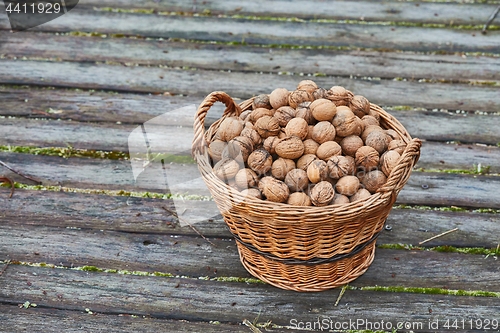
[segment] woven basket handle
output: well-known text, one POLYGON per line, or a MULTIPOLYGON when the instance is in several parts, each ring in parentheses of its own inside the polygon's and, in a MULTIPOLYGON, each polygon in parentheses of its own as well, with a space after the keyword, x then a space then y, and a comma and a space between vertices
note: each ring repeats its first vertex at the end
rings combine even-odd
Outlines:
POLYGON ((420 139, 415 138, 410 141, 407 146, 405 150, 401 156, 401 161, 391 172, 387 180, 385 185, 377 191, 383 194, 388 193, 394 196, 394 200, 395 202, 395 197, 404 186, 409 178, 414 165, 416 164, 419 158, 420 154, 420 148, 422 143, 420 139))
POLYGON ((226 105, 226 108, 221 119, 230 116, 239 116, 242 111, 239 105, 235 103, 233 99, 229 95, 224 92, 220 91, 215 91, 208 95, 203 101, 198 108, 198 110, 194 120, 194 136, 192 146, 192 153, 194 157, 196 151, 201 153, 203 148, 207 146, 205 139, 205 120, 208 110, 217 102, 221 102, 226 105))

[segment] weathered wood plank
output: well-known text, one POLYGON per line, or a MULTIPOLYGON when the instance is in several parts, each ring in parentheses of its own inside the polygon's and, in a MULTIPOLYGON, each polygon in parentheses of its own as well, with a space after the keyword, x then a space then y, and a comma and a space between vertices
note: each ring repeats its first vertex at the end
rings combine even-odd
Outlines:
POLYGON ((413 321, 428 324, 429 320, 440 320, 442 324, 445 319, 497 318, 500 307, 496 298, 488 297, 466 297, 361 291, 346 291, 338 307, 332 306, 340 290, 332 290, 319 293, 301 293, 279 290, 269 285, 215 282, 190 279, 164 278, 95 273, 68 270, 48 269, 12 265, 1 278, 4 286, 0 292, 0 302, 23 303, 28 300, 42 307, 81 311, 87 307, 92 311, 113 314, 125 313, 173 319, 181 319, 201 321, 217 320, 226 323, 240 323, 243 318, 256 317, 260 314, 259 321, 265 322, 269 320, 278 325, 290 325, 293 318, 303 321, 316 321, 320 318, 329 318, 333 321, 348 321, 362 318, 366 320, 392 322, 394 326, 401 321, 413 321))
MULTIPOLYGON (((249 329, 243 325, 234 325, 221 323, 213 324, 206 322, 190 322, 183 320, 166 320, 159 318, 136 316, 128 314, 117 314, 95 313, 90 314, 83 309, 72 311, 60 309, 38 307, 26 309, 21 309, 16 305, 0 304, 0 319, 2 323, 2 329, 6 332, 14 333, 28 331, 33 332, 56 333, 65 332, 69 333, 86 332, 103 332, 118 333, 127 332, 148 333, 156 331, 160 332, 164 331, 184 333, 214 333, 225 332, 248 333, 249 329)), ((286 329, 273 329, 272 332, 290 332, 286 329)))
MULTIPOLYGON (((223 42, 245 42, 251 44, 289 44, 307 46, 342 46, 413 51, 479 52, 500 53, 500 31, 491 31, 487 36, 469 31, 438 28, 430 30, 417 27, 395 27, 384 25, 308 23, 297 22, 258 21, 241 19, 235 20, 213 17, 167 16, 87 11, 77 6, 71 13, 32 29, 36 31, 62 32, 73 31, 97 31, 103 33, 148 36, 146 37, 177 38, 223 42)), ((10 26, 6 16, 0 16, 0 29, 9 30, 10 26)))
POLYGON ((322 50, 272 49, 242 45, 221 45, 122 38, 92 38, 29 32, 12 34, 5 31, 0 31, 0 53, 9 58, 20 57, 48 58, 66 61, 115 62, 125 64, 160 65, 174 67, 187 67, 201 69, 275 73, 300 73, 339 76, 349 76, 387 78, 403 78, 416 81, 422 78, 429 80, 473 81, 477 80, 500 81, 500 63, 496 58, 484 57, 466 57, 462 55, 434 55, 388 52, 322 50), (81 52, 75 53, 76 48, 81 52))
MULTIPOLYGON (((235 97, 248 98, 261 93, 269 93, 279 86, 292 90, 303 77, 295 76, 252 73, 194 70, 181 70, 151 67, 127 67, 112 65, 81 63, 0 60, 0 84, 22 84, 93 89, 101 89, 132 92, 163 93, 182 94, 197 97, 204 97, 214 90, 222 90, 235 97)), ((473 86, 458 84, 435 84, 402 81, 382 80, 371 81, 337 77, 318 77, 314 79, 319 86, 328 87, 335 85, 341 85, 354 92, 365 96, 374 103, 381 105, 406 105, 431 108, 441 108, 455 110, 469 110, 498 111, 498 88, 473 86)))
POLYGON ((494 4, 443 3, 421 2, 423 3, 388 1, 331 1, 327 3, 320 1, 298 2, 291 4, 287 1, 275 1, 271 3, 264 0, 254 1, 221 0, 206 2, 187 3, 183 1, 171 1, 167 3, 151 1, 143 1, 139 3, 129 0, 116 0, 104 3, 96 0, 88 0, 78 6, 119 8, 142 9, 153 9, 157 11, 174 11, 203 14, 209 12, 214 15, 222 14, 231 15, 253 15, 267 17, 294 17, 306 19, 324 19, 345 20, 411 22, 419 23, 464 24, 475 24, 482 25, 495 8, 494 4))
MULTIPOLYGON (((202 98, 193 96, 163 96, 75 91, 56 89, 52 90, 38 89, 13 89, 5 87, 0 87, 0 100, 3 106, 0 110, 0 115, 6 116, 46 118, 87 122, 108 122, 126 124, 141 124, 157 116, 166 115, 169 125, 176 125, 186 127, 185 131, 191 131, 196 107, 201 103, 202 98), (186 106, 192 106, 191 113, 181 108, 186 106)), ((465 114, 454 114, 445 112, 405 111, 389 110, 389 112, 402 122, 413 136, 428 140, 443 141, 477 142, 495 145, 500 141, 500 135, 497 130, 500 125, 500 117, 496 116, 487 118, 483 115, 465 114)), ((209 111, 206 121, 206 125, 213 123, 216 119, 220 118, 224 109, 222 104, 218 103, 209 111)), ((73 133, 75 129, 64 129, 68 126, 73 127, 74 123, 62 122, 57 125, 56 133, 63 132, 68 130, 73 133)), ((21 139, 19 129, 10 129, 9 138, 13 139, 16 135, 21 139)), ((118 136, 114 135, 105 140, 115 145, 116 138, 122 139, 124 134, 118 136)), ((181 137, 187 139, 190 135, 177 133, 181 137)), ((8 124, 15 124, 16 120, 10 119, 8 124)), ((79 138, 80 146, 86 141, 79 138)), ((93 126, 91 123, 78 126, 93 126)), ((101 136, 106 135, 106 131, 101 131, 101 136)), ((50 135, 57 139, 57 133, 50 135)), ((119 129, 124 126, 114 126, 119 129)), ((176 131, 182 130, 176 127, 176 131)))
MULTIPOLYGON (((198 236, 187 224, 180 225, 174 217, 164 209, 175 210, 172 200, 161 200, 133 197, 79 194, 75 193, 17 190, 13 198, 8 200, 6 195, 0 195, 0 202, 3 208, 0 213, 0 217, 13 226, 43 226, 125 232, 137 234, 148 234, 198 236)), ((499 217, 494 214, 453 212, 411 209, 393 209, 386 223, 392 227, 391 231, 384 231, 379 238, 379 244, 392 244, 399 243, 416 245, 421 241, 448 230, 458 228, 458 231, 428 242, 426 246, 436 246, 449 245, 459 247, 478 247, 495 248, 499 242, 499 217)), ((204 236, 215 238, 228 238, 232 237, 213 203, 209 202, 195 202, 197 207, 196 211, 199 215, 198 221, 194 225, 204 236)))
MULTIPOLYGON (((22 155, 13 154, 14 158, 20 159, 21 165, 9 162, 12 166, 20 171, 40 179, 48 185, 57 185, 82 188, 87 188, 154 191, 166 194, 168 189, 175 194, 186 193, 197 195, 208 195, 209 193, 199 173, 196 164, 169 164, 164 174, 159 166, 147 169, 134 180, 131 165, 126 162, 115 162, 111 160, 63 159, 52 157, 37 158, 43 162, 36 166, 26 165, 22 155), (48 161, 53 165, 47 169, 48 161)), ((478 176, 454 174, 423 172, 413 172, 407 184, 398 197, 397 203, 438 206, 448 206, 453 205, 467 207, 500 209, 500 193, 497 189, 500 184, 500 177, 494 176, 478 176)))
MULTIPOLYGON (((41 262, 69 267, 94 266, 105 269, 124 269, 131 271, 161 272, 180 276, 201 277, 252 277, 241 265, 234 240, 226 240, 211 239, 215 247, 198 237, 123 233, 119 232, 91 230, 74 230, 58 228, 0 225, 0 238, 2 242, 0 249, 0 258, 29 262, 41 262)), ((493 257, 486 259, 482 256, 428 251, 408 251, 377 249, 375 260, 363 277, 355 282, 354 286, 394 286, 409 285, 413 287, 476 290, 500 292, 500 285, 492 283, 500 272, 500 267, 493 257), (422 272, 422 267, 428 268, 422 272)))

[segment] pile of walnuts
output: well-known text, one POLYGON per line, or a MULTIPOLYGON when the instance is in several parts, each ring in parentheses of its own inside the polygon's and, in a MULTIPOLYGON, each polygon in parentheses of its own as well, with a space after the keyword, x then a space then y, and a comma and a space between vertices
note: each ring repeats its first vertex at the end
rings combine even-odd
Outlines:
POLYGON ((208 149, 215 175, 228 184, 246 195, 266 200, 300 206, 323 206, 331 204, 343 204, 367 198, 385 184, 388 176, 397 163, 406 145, 397 132, 391 129, 386 130, 380 126, 378 113, 371 110, 369 101, 363 96, 355 95, 341 86, 334 86, 328 90, 318 87, 314 81, 304 80, 299 83, 295 92, 280 87, 268 95, 264 94, 254 97, 251 110, 243 111, 239 117, 227 117, 221 123, 208 149))

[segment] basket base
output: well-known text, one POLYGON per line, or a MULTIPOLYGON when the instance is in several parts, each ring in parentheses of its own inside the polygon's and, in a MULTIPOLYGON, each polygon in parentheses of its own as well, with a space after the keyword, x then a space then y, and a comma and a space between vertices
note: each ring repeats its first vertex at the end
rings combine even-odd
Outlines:
POLYGON ((321 291, 338 287, 350 282, 362 275, 367 270, 374 259, 375 253, 375 240, 359 252, 349 257, 328 263, 314 265, 286 264, 269 259, 250 250, 238 242, 236 242, 241 262, 247 271, 255 277, 278 288, 302 292, 308 292, 321 291))

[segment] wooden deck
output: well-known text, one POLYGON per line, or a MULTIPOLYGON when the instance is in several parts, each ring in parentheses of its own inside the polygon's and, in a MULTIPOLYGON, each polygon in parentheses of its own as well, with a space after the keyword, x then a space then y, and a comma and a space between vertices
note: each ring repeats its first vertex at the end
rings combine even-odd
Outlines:
MULTIPOLYGON (((312 325, 311 331, 391 331, 388 323, 399 332, 500 332, 500 79, 500 17, 495 20, 486 35, 481 33, 482 26, 498 5, 498 1, 250 1, 244 0, 178 1, 84 0, 66 15, 29 31, 12 33, 5 12, 0 13, 0 160, 19 172, 41 180, 41 187, 2 167, 0 175, 15 179, 17 189, 10 200, 8 186, 0 190, 0 332, 299 332, 312 325), (198 105, 209 92, 220 89, 241 100, 282 87, 292 89, 304 78, 314 79, 320 86, 342 85, 380 105, 398 118, 413 136, 423 139, 422 155, 387 222, 392 228, 379 236, 375 261, 364 275, 350 284, 336 306, 341 288, 319 293, 299 293, 281 290, 253 279, 240 264, 235 243, 220 216, 194 225, 213 245, 188 226, 182 226, 170 212, 175 206, 153 175, 146 175, 136 184, 127 155, 130 131, 150 119, 186 105, 198 105), (419 246, 421 241, 454 228, 458 230, 419 246)), ((182 152, 192 134, 192 116, 172 113, 171 126, 164 130, 179 142, 178 150, 182 152)), ((180 182, 198 177, 195 163, 172 163, 168 173, 180 182)), ((196 201, 200 216, 210 209, 211 202, 196 201)), ((203 194, 203 188, 186 187, 187 193, 203 194)), ((208 114, 211 122, 221 114, 220 107, 208 114)))

